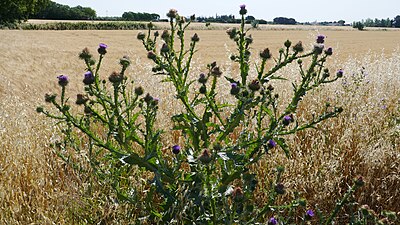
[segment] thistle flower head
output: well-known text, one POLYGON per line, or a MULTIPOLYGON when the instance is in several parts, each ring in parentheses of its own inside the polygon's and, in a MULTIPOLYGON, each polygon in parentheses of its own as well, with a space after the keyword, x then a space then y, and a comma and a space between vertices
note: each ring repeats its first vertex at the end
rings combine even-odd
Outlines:
POLYGON ((304 50, 304 48, 301 41, 298 42, 298 43, 293 46, 293 51, 298 52, 303 52, 304 50))
POLYGON ((315 216, 314 211, 310 209, 306 211, 305 217, 307 220, 311 220, 311 218, 315 216))
POLYGON ((269 149, 276 147, 277 143, 272 139, 270 139, 267 143, 268 148, 271 148, 269 149))
POLYGON ((341 69, 340 68, 337 72, 336 76, 337 74, 337 78, 338 76, 339 78, 343 77, 344 71, 341 69))
POLYGON ((179 154, 179 153, 181 149, 182 148, 178 145, 174 145, 173 147, 172 145, 172 152, 175 154, 179 154))
POLYGON ((269 48, 264 49, 261 53, 260 51, 260 56, 261 58, 266 60, 271 58, 271 54, 269 48))
POLYGON ((166 16, 172 19, 176 18, 177 14, 177 10, 175 9, 170 9, 168 13, 167 12, 166 16))
POLYGON ((58 80, 58 84, 63 87, 65 87, 68 83, 69 81, 68 76, 64 75, 61 75, 57 76, 58 80))
POLYGON ((137 35, 137 39, 140 40, 144 40, 146 36, 145 33, 141 32, 140 31, 137 35))
POLYGON ((231 82, 231 88, 230 93, 233 95, 235 95, 239 93, 240 92, 240 88, 237 83, 233 82, 232 84, 231 82))
POLYGON ((247 12, 246 6, 247 5, 244 4, 240 5, 240 9, 239 13, 240 15, 244 15, 248 13, 247 12))
POLYGON ((273 217, 271 217, 268 222, 268 225, 277 225, 278 223, 278 221, 273 217))
POLYGON ((316 41, 318 44, 323 44, 325 41, 326 36, 322 35, 318 35, 316 41))
POLYGON ((85 85, 89 85, 94 83, 95 79, 95 78, 91 71, 88 71, 84 73, 84 77, 83 82, 85 85))
POLYGON ((333 50, 332 47, 330 47, 325 50, 325 54, 330 56, 331 55, 333 54, 333 50))
POLYGON ((102 55, 106 54, 107 52, 106 48, 108 47, 106 44, 102 43, 100 43, 98 49, 98 53, 102 55))

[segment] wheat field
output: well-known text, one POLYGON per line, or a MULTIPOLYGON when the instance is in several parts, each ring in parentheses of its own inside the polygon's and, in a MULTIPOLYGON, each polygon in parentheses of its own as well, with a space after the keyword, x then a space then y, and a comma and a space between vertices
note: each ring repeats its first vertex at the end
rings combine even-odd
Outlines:
MULTIPOLYGON (((287 165, 284 181, 286 187, 299 191, 309 202, 325 211, 332 210, 339 196, 344 193, 354 177, 363 176, 367 183, 355 197, 360 204, 366 204, 375 211, 390 210, 400 212, 400 30, 385 31, 325 30, 317 29, 273 30, 264 29, 251 31, 254 40, 253 55, 257 56, 259 51, 269 46, 275 56, 285 40, 301 41, 309 50, 317 34, 327 35, 327 44, 334 48, 334 56, 327 62, 332 69, 342 69, 346 72, 343 79, 312 93, 301 103, 299 115, 307 116, 318 110, 317 106, 329 101, 344 108, 344 112, 337 118, 326 121, 316 129, 298 133, 289 138, 293 158, 287 160, 281 151, 276 151, 254 168, 266 184, 274 167, 278 165, 287 165)), ((152 76, 150 62, 146 57, 146 52, 136 38, 137 31, 34 31, 0 30, 0 202, 0 224, 73 224, 76 209, 90 210, 100 218, 117 216, 120 209, 112 204, 104 203, 102 208, 90 209, 81 197, 84 180, 53 153, 50 143, 58 137, 59 132, 53 122, 35 113, 36 107, 44 104, 44 93, 57 91, 56 75, 69 74, 71 81, 67 88, 72 97, 80 91, 85 65, 76 57, 85 46, 95 52, 98 43, 106 43, 109 47, 101 74, 107 76, 114 70, 118 70, 119 58, 128 54, 133 62, 128 72, 129 76, 149 92, 158 94, 161 99, 160 110, 168 112, 160 116, 158 124, 166 130, 170 127, 169 116, 173 114, 171 104, 177 104, 170 87, 166 84, 159 84, 160 79, 152 76)), ((197 31, 200 38, 199 50, 194 60, 193 73, 194 78, 206 68, 207 63, 217 61, 225 73, 236 74, 238 67, 229 60, 230 52, 235 52, 235 47, 223 30, 190 30, 188 36, 197 31)), ((290 66, 282 72, 288 77, 298 75, 296 66, 290 66)), ((264 201, 262 181, 259 190, 259 201, 264 201)), ((290 87, 281 87, 289 92, 290 87)))

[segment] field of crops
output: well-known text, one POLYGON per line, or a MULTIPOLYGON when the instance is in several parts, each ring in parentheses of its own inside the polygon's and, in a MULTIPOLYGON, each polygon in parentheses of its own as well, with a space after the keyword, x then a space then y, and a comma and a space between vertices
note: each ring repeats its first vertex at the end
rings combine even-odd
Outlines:
MULTIPOLYGON (((285 186, 298 190, 310 203, 328 211, 334 208, 336 201, 347 189, 354 177, 364 176, 366 184, 355 196, 360 204, 365 204, 375 211, 390 210, 400 213, 400 137, 400 30, 378 31, 335 30, 311 29, 286 30, 263 29, 251 31, 254 41, 252 56, 256 58, 261 50, 268 47, 276 57, 285 40, 302 41, 306 49, 311 49, 317 34, 327 35, 326 45, 333 47, 334 55, 327 63, 333 70, 342 69, 346 72, 342 79, 310 94, 301 104, 300 113, 309 114, 319 110, 316 106, 328 101, 344 107, 344 111, 339 117, 324 122, 317 129, 298 133, 290 137, 289 145, 293 154, 291 159, 285 158, 283 152, 277 151, 258 165, 256 169, 258 174, 267 180, 274 165, 288 165, 284 177, 285 186)), ((142 85, 146 91, 160 98, 159 108, 169 113, 159 115, 158 126, 168 131, 170 126, 169 116, 176 110, 174 95, 169 84, 158 84, 161 78, 152 76, 150 60, 146 58, 147 53, 136 38, 138 31, 36 31, 0 30, 0 220, 1 224, 72 224, 75 217, 85 213, 97 218, 111 220, 123 212, 123 208, 108 202, 97 202, 95 190, 91 200, 83 199, 82 186, 88 184, 52 152, 51 142, 58 138, 59 131, 50 120, 36 113, 36 107, 44 104, 44 94, 57 90, 57 75, 66 74, 70 77, 69 91, 76 94, 81 89, 85 65, 78 58, 78 54, 85 46, 95 51, 99 43, 106 43, 109 47, 101 74, 106 77, 118 68, 119 58, 128 54, 133 62, 127 73, 136 83, 142 85), (91 203, 102 207, 91 208, 91 203)), ((229 60, 230 52, 235 52, 235 47, 223 29, 207 30, 190 30, 188 36, 196 32, 199 36, 198 52, 194 58, 193 77, 206 70, 206 64, 216 60, 225 74, 238 74, 238 67, 229 60)), ((298 74, 297 66, 290 66, 283 71, 286 78, 298 74)), ((267 199, 260 190, 258 202, 267 199)), ((277 86, 290 93, 291 87, 277 86)), ((165 139, 166 145, 173 143, 165 139)), ((219 88, 225 88, 223 83, 219 88)))

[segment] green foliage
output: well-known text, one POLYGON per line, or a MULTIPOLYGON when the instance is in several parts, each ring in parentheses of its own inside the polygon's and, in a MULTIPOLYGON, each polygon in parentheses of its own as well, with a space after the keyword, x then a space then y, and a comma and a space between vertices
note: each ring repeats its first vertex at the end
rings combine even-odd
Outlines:
POLYGON ((395 17, 393 22, 393 26, 399 28, 400 26, 400 15, 399 15, 395 17))
POLYGON ((128 12, 124 12, 122 15, 122 20, 133 21, 148 21, 159 20, 160 18, 161 17, 157 14, 153 13, 154 14, 146 13, 140 13, 128 12))
POLYGON ((58 3, 50 1, 50 3, 35 14, 31 16, 31 18, 38 19, 48 19, 71 20, 87 20, 96 18, 96 11, 91 8, 87 7, 78 6, 74 7, 71 7, 67 5, 58 4, 58 3))
MULTIPOLYGON (((140 32, 137 37, 148 52, 147 57, 154 63, 153 72, 173 86, 176 98, 184 109, 172 116, 173 130, 181 134, 182 142, 167 146, 160 140, 165 131, 157 128, 160 96, 154 97, 129 80, 125 73, 130 65, 129 57, 120 58, 120 72, 114 72, 107 78, 101 77, 101 66, 108 49, 105 44, 99 44, 97 61, 86 47, 78 56, 84 61, 87 70, 83 80, 85 87, 76 100, 77 108, 72 107, 67 95, 69 79, 64 75, 57 77, 61 89, 58 94, 46 94, 45 101, 52 106, 52 111, 38 106, 37 111, 57 121, 63 130, 64 140, 55 144, 58 155, 79 171, 93 175, 99 186, 111 185, 115 192, 115 197, 103 192, 105 198, 132 206, 132 223, 169 224, 252 224, 279 221, 279 224, 303 224, 313 219, 322 224, 331 224, 346 205, 350 203, 352 194, 364 184, 362 178, 358 178, 339 202, 333 212, 325 216, 320 211, 317 219, 307 202, 295 193, 290 202, 279 202, 281 195, 287 193, 286 188, 282 183, 284 166, 280 166, 267 182, 268 201, 256 205, 254 193, 260 180, 251 169, 258 162, 278 150, 283 151, 288 158, 292 156, 286 140, 287 136, 314 127, 325 120, 338 116, 342 109, 328 104, 321 106, 321 111, 304 122, 295 116, 301 101, 313 90, 338 80, 344 74, 341 70, 332 77, 325 63, 332 54, 332 48, 324 49, 325 36, 319 35, 312 51, 305 52, 301 42, 294 45, 288 39, 285 43, 275 58, 266 47, 259 55, 260 63, 256 65, 257 77, 250 78, 251 57, 250 50, 253 39, 245 28, 245 6, 241 6, 241 23, 239 28, 231 28, 226 32, 237 47, 237 53, 230 57, 238 66, 239 74, 225 74, 216 62, 209 63, 197 78, 192 75, 191 64, 200 38, 195 33, 187 43, 185 32, 191 21, 186 22, 174 9, 167 14, 170 19, 170 30, 152 33, 153 25, 149 25, 147 34, 140 32), (293 86, 291 98, 282 99, 273 87, 278 80, 293 86), (297 64, 299 71, 298 79, 288 80, 277 72, 290 64, 297 64), (223 102, 219 91, 231 93, 233 104, 223 102), (228 87, 221 90, 217 89, 218 82, 226 82, 228 87), (87 167, 77 158, 84 156, 87 167), (148 179, 142 185, 138 185, 140 179, 148 179), (266 63, 274 58, 271 68, 266 63)), ((83 220, 97 223, 96 219, 91 218, 83 220)))
POLYGON ((39 11, 44 7, 51 1, 47 0, 3 0, 1 1, 0 2, 0 24, 18 22, 25 20, 27 20, 32 15, 39 11))
POLYGON ((364 24, 361 22, 357 22, 353 23, 353 28, 355 28, 359 30, 364 30, 364 24))
POLYGON ((133 22, 124 22, 118 21, 120 22, 99 22, 95 23, 91 22, 58 22, 42 24, 36 24, 26 23, 17 25, 12 24, 7 28, 12 29, 35 30, 129 30, 146 29, 147 25, 145 23, 133 22))

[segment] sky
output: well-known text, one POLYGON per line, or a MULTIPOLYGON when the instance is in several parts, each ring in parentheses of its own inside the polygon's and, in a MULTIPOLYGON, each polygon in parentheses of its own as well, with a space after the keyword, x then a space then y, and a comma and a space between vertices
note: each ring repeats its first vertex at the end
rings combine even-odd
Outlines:
POLYGON ((300 22, 316 22, 345 20, 347 24, 364 19, 371 18, 385 19, 388 18, 393 19, 396 15, 400 15, 400 11, 399 0, 333 0, 329 1, 325 0, 244 0, 147 0, 52 0, 58 3, 68 5, 72 7, 79 5, 86 7, 90 7, 96 10, 98 16, 120 16, 126 11, 139 12, 158 13, 163 19, 167 11, 172 8, 177 9, 179 14, 185 16, 189 16, 195 14, 199 16, 232 15, 239 16, 239 6, 245 4, 248 11, 248 15, 252 15, 257 19, 264 19, 271 22, 275 17, 284 17, 293 18, 300 22))

